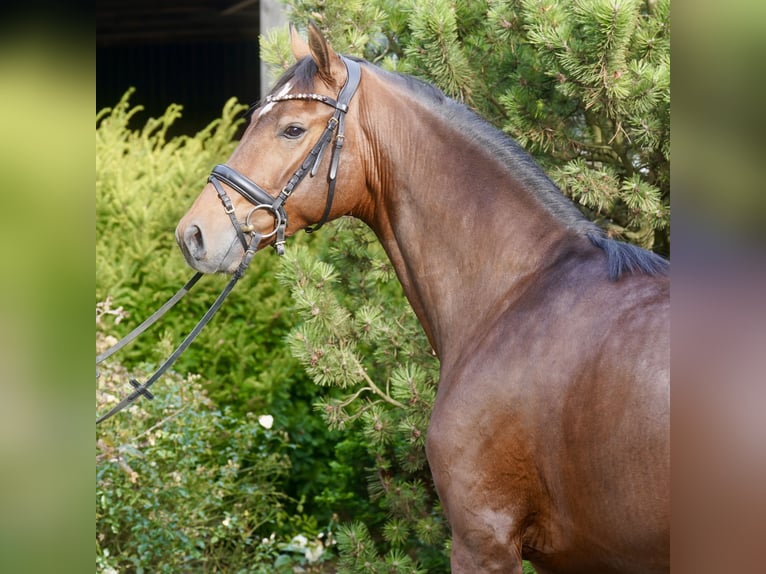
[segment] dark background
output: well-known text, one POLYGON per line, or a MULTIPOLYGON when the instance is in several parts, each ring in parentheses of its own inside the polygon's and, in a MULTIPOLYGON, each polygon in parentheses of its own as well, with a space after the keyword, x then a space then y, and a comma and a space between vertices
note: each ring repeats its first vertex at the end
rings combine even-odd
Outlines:
POLYGON ((225 102, 232 96, 247 104, 260 98, 260 66, 258 38, 260 25, 258 0, 103 0, 96 5, 96 110, 115 105, 130 86, 137 89, 131 97, 131 105, 144 105, 144 111, 135 118, 138 128, 149 118, 162 115, 169 104, 176 103, 183 105, 183 116, 174 124, 173 133, 195 133, 219 116, 225 102))

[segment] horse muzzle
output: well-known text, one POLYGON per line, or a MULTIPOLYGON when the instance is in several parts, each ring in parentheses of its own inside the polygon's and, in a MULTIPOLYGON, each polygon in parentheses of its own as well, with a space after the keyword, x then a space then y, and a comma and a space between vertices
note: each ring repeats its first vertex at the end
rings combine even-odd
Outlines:
POLYGON ((236 235, 229 227, 214 230, 205 225, 200 221, 182 219, 176 228, 175 235, 176 241, 188 265, 195 270, 205 273, 233 273, 242 259, 243 253, 236 235))

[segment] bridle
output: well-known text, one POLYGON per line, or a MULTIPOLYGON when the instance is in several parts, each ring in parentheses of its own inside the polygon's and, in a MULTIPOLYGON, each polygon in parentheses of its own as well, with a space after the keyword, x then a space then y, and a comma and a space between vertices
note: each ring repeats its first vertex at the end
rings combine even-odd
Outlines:
POLYGON ((361 76, 361 67, 358 62, 341 56, 347 70, 347 79, 338 96, 337 100, 327 96, 313 93, 297 93, 265 97, 264 103, 269 104, 293 100, 315 101, 333 107, 335 111, 317 142, 278 195, 274 197, 256 183, 229 166, 222 164, 215 166, 208 180, 214 187, 244 249, 248 247, 245 235, 253 233, 254 229, 250 221, 252 214, 259 210, 269 211, 274 217, 274 229, 261 238, 265 239, 276 237, 273 246, 278 255, 284 254, 285 233, 288 221, 284 205, 300 182, 308 175, 315 176, 326 148, 335 135, 332 158, 328 175, 328 190, 325 208, 320 221, 313 227, 305 229, 309 234, 322 227, 328 219, 333 201, 340 155, 343 148, 345 137, 344 131, 346 114, 349 104, 357 89, 361 76), (221 183, 225 183, 254 205, 248 213, 243 224, 238 221, 231 201, 221 183))
MULTIPOLYGON (((134 390, 104 415, 97 418, 97 425, 127 407, 141 396, 153 399, 153 394, 148 390, 180 356, 209 321, 247 269, 261 241, 274 237, 274 248, 278 256, 284 254, 285 236, 288 220, 284 205, 300 182, 309 174, 313 177, 317 171, 325 150, 334 137, 333 152, 328 177, 328 190, 325 208, 320 222, 305 231, 310 233, 319 229, 327 222, 333 202, 339 160, 345 138, 344 132, 346 112, 359 84, 361 76, 361 65, 356 61, 340 56, 347 69, 347 78, 336 99, 321 94, 303 93, 268 96, 264 100, 266 104, 295 100, 315 101, 333 107, 335 111, 317 142, 278 195, 274 197, 256 183, 234 169, 224 164, 215 166, 208 179, 215 189, 244 249, 243 258, 226 287, 193 329, 174 352, 143 385, 133 378, 128 381, 134 390), (221 183, 228 185, 253 204, 243 223, 238 222, 233 205, 221 183), (258 232, 250 222, 250 217, 258 210, 268 210, 274 217, 274 229, 266 234, 258 232), (249 243, 244 235, 250 235, 249 243)), ((203 273, 196 273, 187 283, 152 315, 117 343, 96 357, 97 365, 136 338, 153 324, 182 298, 201 277, 203 273)))

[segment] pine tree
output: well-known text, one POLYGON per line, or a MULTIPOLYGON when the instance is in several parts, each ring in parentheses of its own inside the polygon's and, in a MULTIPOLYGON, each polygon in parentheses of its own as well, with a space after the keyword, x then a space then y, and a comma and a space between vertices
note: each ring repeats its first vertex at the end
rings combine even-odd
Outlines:
POLYGON ((320 257, 303 246, 288 250, 279 280, 291 290, 297 311, 306 320, 287 337, 291 353, 300 360, 318 385, 336 388, 314 406, 331 428, 346 430, 367 451, 367 476, 370 501, 388 516, 383 524, 348 523, 337 537, 342 557, 339 572, 445 572, 449 569, 444 542, 448 532, 432 485, 425 454, 425 437, 438 379, 438 364, 395 278, 392 267, 374 236, 360 222, 345 220, 335 225, 335 234, 325 233, 320 257), (373 542, 369 529, 375 527, 375 538, 384 542, 385 551, 380 551, 373 542))
MULTIPOLYGON (((447 95, 465 102, 529 150, 568 196, 612 235, 665 253, 669 252, 669 0, 510 0, 457 2, 449 0, 393 1, 287 0, 290 20, 299 24, 314 20, 340 53, 361 56, 385 68, 415 75, 439 86, 447 95)), ((343 429, 365 450, 370 504, 384 512, 385 520, 346 523, 338 535, 341 557, 338 572, 448 572, 449 534, 432 484, 425 454, 425 437, 438 379, 438 365, 375 237, 359 223, 343 220, 312 249, 289 249, 280 279, 291 291, 304 323, 290 334, 287 344, 317 384, 328 388, 316 408, 331 428, 343 429)), ((274 66, 275 76, 292 62, 286 28, 263 39, 262 57, 274 66)))

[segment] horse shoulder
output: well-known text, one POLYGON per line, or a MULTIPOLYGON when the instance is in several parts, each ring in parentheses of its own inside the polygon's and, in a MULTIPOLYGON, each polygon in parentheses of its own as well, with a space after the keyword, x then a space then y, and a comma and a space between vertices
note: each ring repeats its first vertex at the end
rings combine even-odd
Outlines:
MULTIPOLYGON (((594 552, 617 531, 629 539, 634 528, 646 528, 646 545, 639 549, 662 556, 667 507, 668 303, 666 280, 648 277, 626 277, 616 282, 580 276, 565 281, 561 276, 543 281, 497 319, 458 361, 443 361, 442 377, 428 436, 428 453, 434 477, 451 522, 482 520, 492 539, 474 542, 487 545, 498 544, 504 537, 551 561, 588 562, 587 552, 594 552), (619 508, 625 506, 635 515, 627 519, 619 508), (621 505, 613 505, 613 496, 621 497, 621 505)), ((615 549, 612 565, 619 563, 621 553, 633 551, 628 547, 615 549)))

